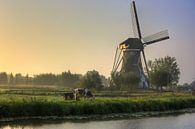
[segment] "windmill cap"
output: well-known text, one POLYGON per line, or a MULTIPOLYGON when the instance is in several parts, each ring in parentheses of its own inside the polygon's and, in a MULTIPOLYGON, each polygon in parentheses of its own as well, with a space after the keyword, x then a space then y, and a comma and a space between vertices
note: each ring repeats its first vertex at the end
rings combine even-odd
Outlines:
POLYGON ((143 45, 140 39, 136 38, 128 38, 128 39, 119 44, 119 48, 122 49, 143 49, 143 45))

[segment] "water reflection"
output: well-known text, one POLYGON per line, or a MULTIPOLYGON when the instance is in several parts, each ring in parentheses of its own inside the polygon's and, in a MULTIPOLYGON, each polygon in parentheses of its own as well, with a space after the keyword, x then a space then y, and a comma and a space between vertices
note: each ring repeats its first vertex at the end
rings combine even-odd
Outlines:
POLYGON ((195 113, 191 114, 185 114, 177 116, 157 117, 139 119, 121 120, 100 121, 78 121, 74 122, 54 121, 38 121, 40 122, 34 121, 28 121, 20 123, 13 123, 2 126, 0 126, 1 129, 195 129, 195 113))

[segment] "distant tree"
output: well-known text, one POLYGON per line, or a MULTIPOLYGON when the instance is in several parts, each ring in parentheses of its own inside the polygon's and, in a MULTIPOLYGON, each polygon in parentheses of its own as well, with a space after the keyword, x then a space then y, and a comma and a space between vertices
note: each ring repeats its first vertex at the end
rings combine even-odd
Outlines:
POLYGON ((15 73, 15 79, 14 80, 15 84, 24 84, 24 78, 21 73, 17 73, 16 75, 15 73))
POLYGON ((118 90, 120 90, 122 86, 122 81, 123 81, 121 76, 120 73, 121 72, 114 72, 116 73, 111 73, 110 87, 113 89, 118 90))
POLYGON ((10 85, 14 85, 14 77, 12 73, 11 72, 9 79, 9 83, 10 85))
POLYGON ((170 76, 168 72, 162 69, 158 69, 150 73, 151 83, 155 85, 156 87, 161 89, 162 91, 163 86, 168 86, 169 82, 170 84, 169 76, 170 76))
POLYGON ((88 71, 84 76, 81 81, 81 86, 84 87, 91 89, 101 90, 103 87, 102 81, 100 76, 98 72, 94 70, 92 71, 88 71))
POLYGON ((8 77, 6 72, 1 72, 0 75, 0 84, 8 84, 8 77))
POLYGON ((102 84, 104 87, 108 87, 109 85, 109 81, 104 75, 100 75, 101 80, 102 82, 102 84))
POLYGON ((77 86, 81 78, 81 75, 79 74, 74 74, 69 71, 67 72, 62 72, 62 74, 58 76, 58 83, 63 86, 70 87, 79 87, 77 86))
POLYGON ((30 77, 28 74, 24 77, 25 81, 24 81, 26 85, 35 85, 34 81, 34 77, 30 77))
POLYGON ((57 79, 58 80, 56 75, 51 73, 45 73, 47 74, 42 74, 36 75, 34 76, 33 83, 39 85, 55 85, 57 83, 57 79))
POLYGON ((172 86, 177 84, 179 80, 180 70, 176 61, 175 57, 165 56, 167 57, 156 59, 154 60, 156 61, 149 61, 148 65, 149 67, 150 82, 158 88, 160 87, 162 90, 163 86, 172 86))
POLYGON ((132 72, 125 73, 123 72, 115 72, 117 73, 112 73, 111 75, 113 86, 117 87, 116 88, 116 89, 121 90, 132 90, 136 88, 139 83, 139 77, 132 72))
POLYGON ((182 84, 178 85, 177 86, 177 90, 183 91, 187 91, 192 90, 192 88, 190 84, 186 83, 183 84, 181 85, 182 84))
POLYGON ((139 75, 138 77, 135 73, 131 72, 127 72, 129 73, 121 73, 122 79, 123 80, 122 83, 126 90, 132 90, 137 88, 140 80, 139 75))
POLYGON ((28 86, 29 82, 29 76, 28 73, 25 77, 25 84, 27 84, 28 86))

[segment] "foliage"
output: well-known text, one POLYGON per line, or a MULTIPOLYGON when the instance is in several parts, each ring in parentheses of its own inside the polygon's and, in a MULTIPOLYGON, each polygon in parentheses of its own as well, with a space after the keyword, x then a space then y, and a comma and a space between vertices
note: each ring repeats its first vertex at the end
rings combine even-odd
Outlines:
POLYGON ((110 87, 109 86, 109 79, 107 79, 104 75, 100 75, 101 81, 102 81, 102 85, 106 88, 110 87))
POLYGON ((56 75, 55 75, 51 73, 47 74, 43 74, 35 75, 33 80, 34 84, 45 85, 54 85, 56 83, 57 79, 56 75))
POLYGON ((131 90, 135 88, 136 88, 139 83, 140 79, 135 73, 131 72, 127 73, 123 73, 121 74, 122 78, 122 81, 125 86, 127 86, 127 89, 131 90))
POLYGON ((175 57, 165 56, 167 57, 156 59, 153 61, 149 61, 148 64, 150 72, 149 71, 150 79, 151 83, 162 89, 163 85, 164 86, 176 85, 177 84, 179 80, 180 70, 176 61, 175 57))
POLYGON ((169 73, 166 71, 159 69, 161 70, 156 70, 150 73, 151 83, 157 86, 158 87, 160 87, 162 91, 162 86, 167 86, 169 82, 169 73))
POLYGON ((115 73, 111 73, 111 80, 110 81, 111 85, 110 83, 111 88, 119 90, 120 88, 121 90, 122 80, 122 79, 120 75, 120 72, 113 72, 115 73))
POLYGON ((88 71, 84 76, 81 81, 81 86, 84 87, 91 89, 95 89, 100 90, 104 87, 103 86, 102 82, 101 77, 97 71, 93 70, 94 71, 88 71))
POLYGON ((60 75, 58 75, 58 79, 60 79, 58 81, 59 85, 71 87, 79 87, 77 85, 81 80, 82 75, 78 74, 74 74, 69 71, 67 72, 62 72, 62 74, 60 75))
POLYGON ((66 71, 59 74, 46 73, 34 75, 35 76, 31 77, 27 74, 28 75, 24 76, 20 73, 15 74, 15 76, 11 73, 12 74, 8 74, 5 72, 0 73, 0 84, 4 84, 5 85, 9 84, 10 86, 19 85, 55 85, 64 87, 73 88, 80 87, 81 85, 84 87, 99 89, 103 89, 101 88, 105 85, 106 87, 108 84, 107 79, 105 76, 101 75, 96 71, 88 71, 84 76, 80 74, 72 73, 70 71, 66 71), (88 84, 85 86, 83 85, 88 84))
POLYGON ((138 85, 139 81, 139 77, 135 74, 132 72, 126 73, 118 72, 114 72, 116 73, 112 73, 111 76, 113 84, 115 85, 117 89, 126 90, 131 90, 133 89, 138 85))
POLYGON ((51 73, 47 74, 43 74, 35 75, 33 80, 34 84, 45 85, 54 85, 56 83, 57 79, 56 75, 55 75, 51 73))
POLYGON ((146 111, 155 111, 176 110, 186 108, 195 108, 195 97, 191 96, 169 96, 149 97, 127 98, 98 98, 92 101, 90 100, 83 100, 79 101, 69 100, 65 101, 62 96, 36 96, 16 95, 0 95, 0 118, 16 117, 35 116, 56 116, 79 115, 89 115, 100 114, 123 113, 130 113, 146 111))
POLYGON ((14 77, 12 73, 11 72, 9 79, 9 84, 12 85, 14 84, 14 77))
POLYGON ((28 74, 25 76, 25 84, 27 84, 27 86, 30 82, 30 78, 28 74))
POLYGON ((23 77, 21 73, 17 73, 14 78, 14 84, 25 84, 26 80, 25 82, 25 78, 24 75, 23 77))
POLYGON ((6 72, 1 72, 0 75, 0 84, 7 84, 8 82, 8 77, 6 72))

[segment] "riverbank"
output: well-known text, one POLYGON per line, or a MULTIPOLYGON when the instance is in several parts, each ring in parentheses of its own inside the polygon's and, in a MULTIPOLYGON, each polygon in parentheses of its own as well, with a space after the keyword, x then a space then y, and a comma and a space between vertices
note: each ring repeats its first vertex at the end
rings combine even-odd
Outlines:
POLYGON ((85 100, 77 101, 71 100, 65 101, 62 96, 36 96, 14 95, 0 95, 0 120, 1 122, 5 121, 9 121, 31 119, 65 119, 69 120, 79 119, 83 120, 88 119, 104 119, 127 118, 134 118, 139 117, 160 115, 167 114, 181 113, 190 112, 194 112, 195 104, 195 97, 188 95, 168 95, 144 97, 128 98, 98 98, 94 100, 85 100))
POLYGON ((0 119, 0 123, 4 124, 12 122, 19 122, 26 121, 28 124, 28 121, 32 122, 33 121, 44 121, 47 123, 48 120, 50 124, 53 121, 55 124, 57 120, 58 122, 63 121, 85 121, 98 120, 102 121, 107 120, 112 120, 129 119, 137 119, 149 117, 157 117, 178 115, 186 113, 195 113, 195 108, 186 108, 186 109, 171 111, 172 110, 160 112, 159 111, 147 112, 128 113, 119 113, 103 115, 91 115, 73 116, 65 116, 61 117, 57 116, 45 116, 25 117, 7 118, 0 119))

